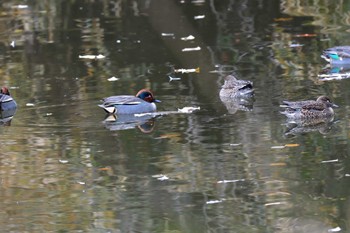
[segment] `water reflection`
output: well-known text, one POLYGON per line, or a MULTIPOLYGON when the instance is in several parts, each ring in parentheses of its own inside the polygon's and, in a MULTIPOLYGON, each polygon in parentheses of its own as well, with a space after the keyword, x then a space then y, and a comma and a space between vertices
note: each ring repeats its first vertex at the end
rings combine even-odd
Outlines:
POLYGON ((144 133, 148 133, 152 132, 155 126, 155 117, 151 115, 136 116, 132 115, 117 115, 119 116, 112 115, 108 115, 103 122, 104 126, 108 129, 112 131, 122 130, 133 129, 137 127, 140 131, 144 133))
POLYGON ((303 134, 311 132, 319 132, 319 133, 324 135, 328 134, 334 130, 335 128, 334 121, 333 117, 329 117, 331 118, 317 119, 304 120, 296 121, 292 120, 288 121, 288 119, 286 125, 286 130, 284 134, 284 135, 288 137, 295 136, 299 134, 303 134))

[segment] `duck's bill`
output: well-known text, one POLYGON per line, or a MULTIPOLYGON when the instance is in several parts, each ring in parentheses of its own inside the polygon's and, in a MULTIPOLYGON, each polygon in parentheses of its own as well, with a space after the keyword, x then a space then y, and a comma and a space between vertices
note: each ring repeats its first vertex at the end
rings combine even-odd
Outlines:
POLYGON ((336 108, 340 107, 339 106, 333 103, 332 106, 332 107, 336 108))
POLYGON ((159 103, 162 101, 156 99, 155 101, 154 99, 154 102, 159 103))

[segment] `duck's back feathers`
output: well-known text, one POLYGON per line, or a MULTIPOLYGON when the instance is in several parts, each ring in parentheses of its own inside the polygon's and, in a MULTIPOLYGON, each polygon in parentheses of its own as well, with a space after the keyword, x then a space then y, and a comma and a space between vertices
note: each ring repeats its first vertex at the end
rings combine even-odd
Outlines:
POLYGON ((231 98, 242 97, 246 95, 252 95, 254 91, 253 86, 253 82, 252 82, 248 80, 237 80, 234 75, 229 75, 225 77, 225 81, 220 92, 220 97, 223 98, 231 98))
POLYGON ((143 100, 137 97, 130 95, 121 95, 119 96, 111 96, 103 99, 103 105, 107 106, 114 105, 131 105, 140 104, 143 100))

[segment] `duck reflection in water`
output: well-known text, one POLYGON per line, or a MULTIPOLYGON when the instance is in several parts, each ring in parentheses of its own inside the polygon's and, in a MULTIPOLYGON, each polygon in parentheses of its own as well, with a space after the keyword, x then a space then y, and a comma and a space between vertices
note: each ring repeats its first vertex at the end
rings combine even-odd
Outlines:
POLYGON ((294 120, 288 119, 285 125, 286 125, 287 128, 284 134, 287 137, 292 137, 300 134, 304 134, 312 132, 318 132, 324 135, 331 133, 335 128, 335 122, 333 117, 328 117, 330 118, 312 119, 294 120))
POLYGON ((322 70, 318 76, 321 79, 319 80, 326 81, 333 80, 346 79, 350 77, 350 64, 335 65, 333 64, 327 64, 322 70))
POLYGON ((17 105, 15 101, 11 96, 9 91, 7 87, 2 87, 0 91, 0 125, 6 126, 10 126, 11 125, 11 121, 16 112, 17 108, 17 105))
POLYGON ((252 110, 253 106, 254 99, 254 95, 253 82, 246 80, 239 80, 232 74, 225 77, 225 81, 219 93, 220 99, 223 103, 230 114, 233 114, 237 112, 237 110, 248 111, 252 110))
POLYGON ((111 115, 107 115, 107 116, 103 122, 104 126, 111 131, 115 131, 133 129, 137 127, 142 133, 150 133, 154 130, 155 126, 155 117, 151 115, 144 115, 139 116, 131 115, 117 115, 119 116, 111 115))

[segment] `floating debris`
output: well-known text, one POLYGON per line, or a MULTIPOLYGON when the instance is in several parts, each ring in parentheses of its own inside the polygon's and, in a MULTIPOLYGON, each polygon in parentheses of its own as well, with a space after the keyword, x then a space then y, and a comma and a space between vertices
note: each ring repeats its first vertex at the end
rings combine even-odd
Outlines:
POLYGON ((291 48, 295 48, 304 46, 304 44, 300 44, 296 43, 297 44, 290 44, 289 47, 291 48))
POLYGON ((190 35, 186 37, 182 37, 181 40, 186 41, 193 40, 196 38, 194 36, 190 35))
POLYGON ((157 178, 157 180, 164 181, 165 180, 169 180, 169 177, 165 175, 161 174, 159 174, 151 176, 154 178, 157 178))
POLYGON ((135 117, 152 116, 154 117, 159 116, 174 114, 180 114, 187 113, 189 114, 196 110, 198 110, 201 108, 199 107, 185 107, 181 109, 179 109, 176 111, 160 111, 154 112, 142 113, 138 113, 134 114, 135 117))
POLYGON ((279 146, 272 146, 271 149, 282 149, 288 147, 297 147, 301 145, 294 143, 296 144, 287 144, 279 146))
POLYGON ((101 167, 103 168, 99 168, 98 170, 103 171, 107 171, 111 170, 111 167, 101 167))
POLYGON ((84 59, 101 59, 105 58, 105 56, 101 54, 97 55, 79 55, 79 58, 84 59))
POLYGON ((286 144, 283 146, 288 147, 297 147, 301 145, 294 143, 296 144, 286 144))
POLYGON ((10 44, 11 47, 14 48, 15 48, 15 41, 12 41, 10 44))
POLYGON ((272 146, 271 149, 281 149, 285 148, 285 146, 272 146))
POLYGON ((263 206, 271 206, 276 205, 287 204, 284 202, 273 202, 271 203, 267 203, 263 206))
POLYGON ((23 9, 25 9, 29 7, 28 5, 14 5, 16 6, 12 6, 12 8, 23 9))
POLYGON ((194 69, 181 69, 183 68, 179 69, 174 69, 174 72, 177 73, 198 73, 200 72, 200 68, 198 67, 194 69))
POLYGON ((294 18, 290 17, 285 17, 287 18, 275 18, 274 21, 277 22, 281 22, 290 21, 294 18))
POLYGON ((337 232, 341 231, 341 228, 339 227, 335 227, 337 228, 328 229, 328 232, 337 232))
POLYGON ((35 104, 33 103, 27 103, 26 106, 35 106, 35 104))
POLYGON ((285 166, 288 164, 281 162, 279 163, 271 163, 268 165, 273 166, 285 166))
POLYGON ((196 20, 200 19, 204 19, 205 17, 205 15, 196 15, 198 16, 194 16, 195 21, 196 20))
POLYGON ((175 37, 175 34, 173 33, 161 33, 161 36, 166 37, 175 37))
POLYGON ((201 47, 199 46, 191 48, 186 48, 182 49, 182 52, 184 52, 197 51, 201 50, 201 47))
POLYGON ((68 160, 59 160, 60 163, 65 164, 69 162, 68 160))
POLYGON ((339 162, 339 160, 337 159, 333 159, 335 160, 326 160, 320 162, 322 163, 328 163, 339 162))
POLYGON ((233 183, 243 181, 245 181, 245 179, 238 179, 234 180, 225 180, 219 181, 216 183, 233 183))
POLYGON ((178 109, 178 112, 183 113, 192 113, 193 111, 200 110, 200 107, 184 107, 180 109, 178 109))
POLYGON ((222 200, 211 200, 206 202, 206 204, 215 204, 220 203, 224 201, 224 199, 220 199, 222 200))
POLYGON ((181 134, 179 133, 169 133, 161 135, 160 136, 155 139, 168 139, 177 138, 181 138, 181 134))
POLYGON ((118 81, 120 79, 118 78, 113 76, 113 77, 106 79, 109 81, 118 81))
POLYGON ((85 185, 86 183, 81 181, 77 181, 77 183, 81 185, 85 185))
POLYGON ((169 82, 174 81, 181 80, 181 78, 177 77, 171 77, 169 74, 168 78, 169 76, 169 82))

